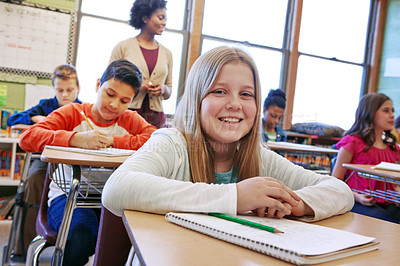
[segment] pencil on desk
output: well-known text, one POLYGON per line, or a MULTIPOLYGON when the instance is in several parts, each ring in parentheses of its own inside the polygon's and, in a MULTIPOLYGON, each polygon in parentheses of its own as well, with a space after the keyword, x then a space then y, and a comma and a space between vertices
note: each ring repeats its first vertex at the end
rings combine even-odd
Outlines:
POLYGON ((219 213, 208 213, 208 215, 223 219, 241 224, 256 228, 270 232, 275 233, 283 233, 283 232, 276 228, 268 226, 250 221, 241 219, 239 218, 233 217, 219 213))

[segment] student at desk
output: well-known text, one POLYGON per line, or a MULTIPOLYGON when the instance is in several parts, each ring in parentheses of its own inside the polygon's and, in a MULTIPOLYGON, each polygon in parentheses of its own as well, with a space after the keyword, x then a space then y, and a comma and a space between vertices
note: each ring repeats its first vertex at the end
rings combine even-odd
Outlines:
MULTIPOLYGON (((97 100, 95 104, 86 103, 82 104, 72 103, 56 110, 45 119, 26 130, 21 134, 21 147, 28 152, 41 152, 46 145, 64 146, 94 149, 111 146, 118 148, 135 150, 141 147, 149 138, 156 128, 148 123, 136 112, 127 110, 129 105, 137 93, 142 81, 142 76, 140 70, 130 62, 122 59, 111 63, 97 82, 97 100), (87 119, 80 113, 83 111, 87 119)), ((94 254, 96 242, 98 226, 97 216, 92 209, 78 208, 74 211, 64 257, 64 265, 83 265, 88 262, 88 257, 94 254)), ((57 232, 61 224, 66 200, 66 195, 53 181, 50 186, 49 197, 48 222, 57 232)))
POLYGON ((169 211, 198 212, 218 212, 233 215, 251 210, 262 216, 281 218, 286 215, 305 216, 311 221, 325 218, 351 210, 354 201, 351 190, 342 182, 332 177, 317 174, 295 165, 279 155, 263 146, 260 139, 259 128, 261 102, 259 76, 253 59, 241 49, 222 46, 213 49, 200 56, 193 65, 187 78, 185 90, 177 108, 174 123, 174 128, 160 129, 156 131, 145 145, 129 158, 110 176, 105 185, 102 196, 102 204, 116 215, 121 216, 126 209, 158 213, 165 213, 169 211))
MULTIPOLYGON (((52 84, 55 91, 55 97, 53 98, 40 100, 39 104, 23 112, 12 115, 8 120, 8 125, 11 126, 18 124, 22 124, 31 125, 42 120, 55 110, 72 102, 78 103, 82 103, 78 98, 79 88, 79 82, 76 69, 73 65, 65 64, 56 67, 52 76, 52 84)), ((47 163, 42 161, 38 158, 31 159, 27 179, 24 188, 23 201, 29 206, 36 206, 36 208, 28 208, 26 211, 26 217, 24 222, 23 235, 23 249, 20 248, 20 241, 18 241, 17 252, 19 254, 24 255, 28 248, 29 244, 36 235, 35 223, 38 212, 38 207, 40 203, 47 169, 47 163)))
POLYGON ((279 127, 278 124, 280 120, 284 113, 286 105, 286 100, 285 93, 279 89, 271 90, 268 95, 264 102, 263 110, 262 125, 262 135, 263 141, 270 141, 287 142, 287 136, 286 131, 279 127))
MULTIPOLYGON (((386 184, 381 181, 367 179, 359 177, 358 173, 354 173, 349 179, 347 178, 350 174, 342 165, 343 163, 376 165, 382 162, 386 162, 395 163, 400 160, 400 146, 396 144, 396 139, 391 132, 394 124, 394 109, 391 99, 385 95, 380 93, 371 93, 363 96, 360 101, 355 116, 355 122, 345 135, 336 145, 339 150, 338 156, 333 170, 332 175, 342 180, 348 179, 346 181, 350 188, 357 189, 362 191, 370 189, 373 191, 378 190, 396 190, 400 189, 391 183, 386 184)), ((375 198, 368 194, 353 192, 356 202, 352 210, 354 212, 393 222, 399 223, 400 219, 400 208, 394 204, 387 202, 383 199, 375 198)))

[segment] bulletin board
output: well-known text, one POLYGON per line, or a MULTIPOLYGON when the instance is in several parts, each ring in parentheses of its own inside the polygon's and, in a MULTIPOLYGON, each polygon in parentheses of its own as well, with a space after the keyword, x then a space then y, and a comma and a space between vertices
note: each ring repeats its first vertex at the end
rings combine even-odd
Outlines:
POLYGON ((51 78, 51 74, 56 66, 63 64, 72 62, 74 27, 74 12, 66 13, 53 10, 10 3, 0 2, 0 72, 8 73, 26 76, 35 76, 38 78, 51 78))

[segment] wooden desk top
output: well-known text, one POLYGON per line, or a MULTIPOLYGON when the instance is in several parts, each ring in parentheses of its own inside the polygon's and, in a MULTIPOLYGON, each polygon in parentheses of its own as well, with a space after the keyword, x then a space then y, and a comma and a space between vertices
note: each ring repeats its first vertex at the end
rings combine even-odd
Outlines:
POLYGON ((400 180, 400 172, 387 170, 375 169, 371 168, 375 165, 352 164, 343 164, 342 166, 347 169, 356 171, 372 175, 374 175, 390 179, 399 180, 400 180))
MULTIPOLYGON (((163 215, 152 214, 134 211, 125 211, 123 218, 124 223, 136 251, 138 250, 146 265, 245 265, 292 265, 285 262, 239 246, 184 228, 166 221, 163 215)), ((343 215, 337 216, 317 222, 314 224, 335 228, 376 238, 380 242, 379 250, 369 252, 329 262, 321 265, 396 265, 399 261, 400 239, 400 225, 353 213, 349 212, 343 215)))
POLYGON ((338 153, 338 150, 334 149, 326 148, 310 145, 300 144, 296 143, 282 142, 278 142, 268 141, 266 144, 270 149, 275 150, 286 150, 293 151, 308 152, 319 153, 334 154, 338 153))
POLYGON ((112 167, 117 167, 121 165, 129 156, 114 156, 110 157, 73 152, 50 149, 45 148, 41 155, 40 159, 43 161, 53 163, 59 163, 75 165, 95 166, 112 167))

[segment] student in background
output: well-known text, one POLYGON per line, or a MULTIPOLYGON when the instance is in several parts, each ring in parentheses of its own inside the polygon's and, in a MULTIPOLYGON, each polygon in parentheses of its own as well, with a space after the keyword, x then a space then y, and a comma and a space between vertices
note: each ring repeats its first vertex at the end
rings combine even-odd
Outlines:
MULTIPOLYGON (((21 133, 20 144, 23 149, 29 152, 41 152, 46 145, 50 145, 94 149, 111 146, 117 148, 136 150, 145 143, 156 128, 148 123, 136 112, 127 110, 129 105, 137 93, 141 85, 142 77, 140 70, 127 60, 118 60, 111 63, 97 82, 96 90, 97 94, 97 99, 95 104, 86 103, 82 104, 75 103, 60 108, 53 112, 45 119, 21 133), (82 110, 88 119, 87 121, 80 112, 82 110)), ((84 265, 90 256, 94 254, 98 227, 98 217, 92 209, 78 208, 74 211, 64 257, 64 265, 84 265)), ((64 193, 53 181, 50 185, 49 198, 48 221, 50 226, 58 231, 62 221, 63 213, 67 197, 64 193)))
POLYGON ((268 95, 264 102, 263 110, 262 125, 262 135, 263 141, 287 141, 287 136, 285 130, 279 127, 278 124, 280 120, 284 113, 286 105, 286 100, 285 93, 279 89, 271 90, 268 95))
MULTIPOLYGON (((355 122, 345 135, 336 145, 339 150, 338 156, 333 170, 332 175, 342 180, 346 181, 350 188, 361 190, 394 190, 399 189, 393 185, 389 183, 385 185, 383 181, 371 180, 360 177, 356 172, 350 176, 350 172, 341 166, 343 163, 376 165, 382 162, 386 162, 395 163, 400 160, 400 146, 396 144, 393 136, 391 132, 394 124, 394 109, 391 99, 385 95, 380 93, 371 93, 363 96, 360 101, 355 116, 355 122)), ((393 222, 399 223, 400 219, 400 208, 394 204, 386 201, 384 199, 376 198, 370 195, 353 192, 356 203, 351 211, 393 222)))
MULTIPOLYGON (((40 100, 39 104, 23 112, 12 115, 8 120, 8 125, 11 126, 18 124, 22 124, 31 125, 42 120, 55 110, 62 106, 66 105, 72 102, 81 103, 78 98, 78 94, 80 89, 76 68, 70 64, 65 64, 56 67, 52 75, 52 84, 55 91, 55 97, 53 98, 40 100)), ((30 243, 37 234, 35 229, 36 219, 38 212, 38 207, 40 203, 47 169, 47 163, 42 161, 38 157, 31 160, 26 182, 24 186, 24 192, 23 199, 25 204, 24 209, 26 209, 26 217, 24 221, 23 236, 23 248, 20 247, 20 242, 18 240, 17 253, 24 257, 30 243)))
POLYGON ((258 73, 255 63, 251 57, 241 49, 222 46, 213 49, 200 56, 193 65, 187 78, 184 94, 179 103, 174 120, 174 127, 156 130, 147 143, 116 170, 106 182, 102 196, 102 202, 105 207, 116 215, 121 216, 126 209, 158 213, 165 213, 169 211, 196 212, 218 212, 233 215, 251 210, 262 216, 281 218, 286 215, 305 216, 312 221, 322 219, 351 210, 354 199, 348 186, 333 177, 320 175, 296 166, 281 156, 268 149, 261 143, 258 124, 260 120, 260 86, 258 73))
POLYGON ((110 62, 114 60, 123 58, 128 60, 137 65, 143 74, 143 83, 139 93, 129 107, 130 109, 135 110, 150 123, 158 128, 164 127, 166 122, 166 117, 163 111, 162 102, 170 97, 172 85, 172 53, 165 47, 155 40, 155 35, 161 35, 165 29, 166 23, 166 0, 136 0, 131 8, 129 25, 136 29, 140 29, 140 34, 135 37, 122 41, 115 46, 111 55, 110 62))
POLYGON ((60 107, 68 104, 72 102, 82 103, 78 98, 79 88, 79 82, 76 69, 73 65, 65 64, 56 67, 53 73, 52 78, 52 84, 55 91, 55 97, 53 98, 40 100, 39 104, 23 112, 18 113, 11 116, 8 120, 8 126, 12 126, 17 124, 21 124, 32 125, 35 123, 40 121, 46 117, 52 112, 60 107))

